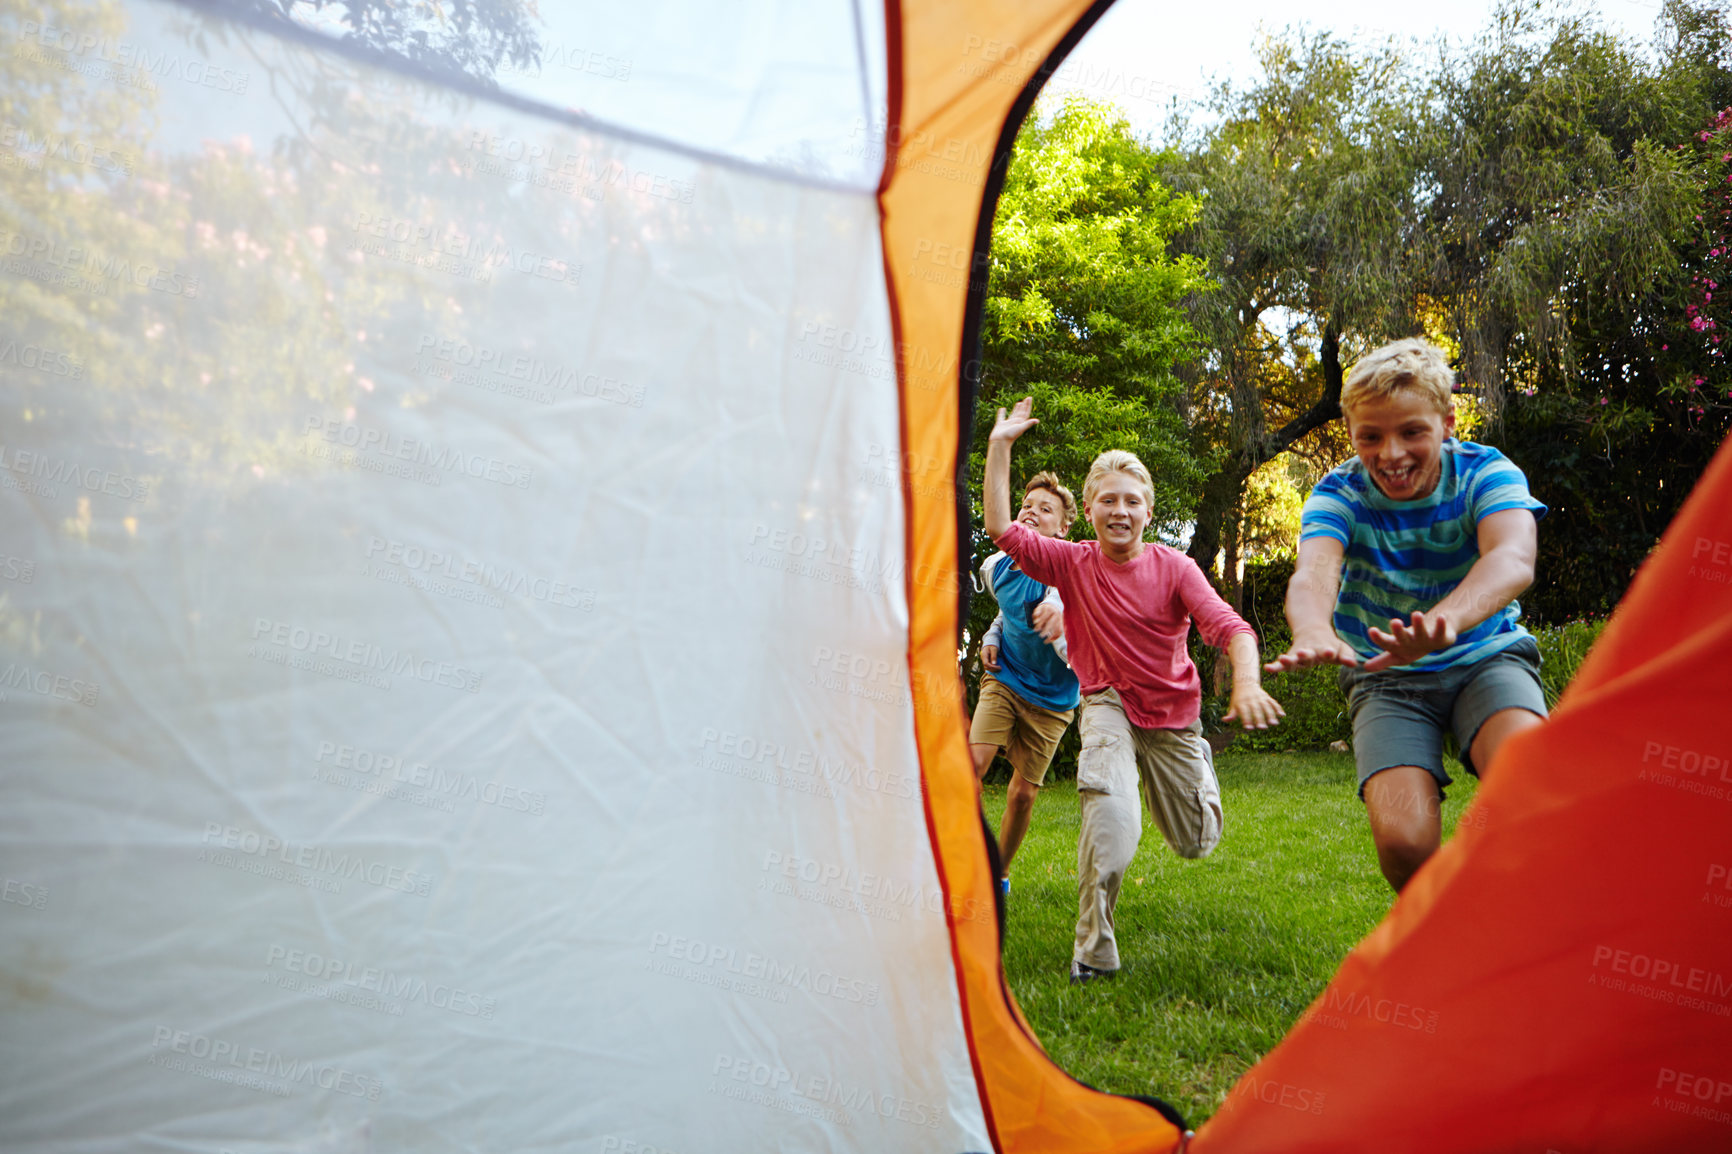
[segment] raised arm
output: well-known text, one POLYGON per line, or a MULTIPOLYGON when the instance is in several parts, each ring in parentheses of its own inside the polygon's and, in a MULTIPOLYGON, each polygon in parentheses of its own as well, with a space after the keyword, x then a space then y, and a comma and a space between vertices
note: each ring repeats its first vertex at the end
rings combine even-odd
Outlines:
POLYGON ((1496 614, 1533 583, 1537 546, 1537 522, 1532 511, 1522 508, 1501 510, 1481 518, 1476 526, 1480 556, 1456 588, 1425 613, 1414 612, 1410 624, 1391 618, 1389 631, 1371 628, 1367 636, 1385 652, 1367 662, 1364 669, 1371 671, 1411 663, 1430 653, 1453 645, 1459 636, 1496 614))
POLYGON ((1341 542, 1333 537, 1315 536, 1301 542, 1294 574, 1289 583, 1284 608, 1293 635, 1289 649, 1263 667, 1273 673, 1320 664, 1358 665, 1359 657, 1352 647, 1334 632, 1333 616, 1340 584, 1340 572, 1345 550, 1341 542))
POLYGON ((995 541, 1012 525, 1013 517, 1010 496, 1010 475, 1011 447, 1016 439, 1039 422, 1031 416, 1032 397, 1026 397, 1016 403, 1008 416, 1003 408, 998 409, 996 422, 989 435, 984 474, 983 511, 985 532, 995 541))

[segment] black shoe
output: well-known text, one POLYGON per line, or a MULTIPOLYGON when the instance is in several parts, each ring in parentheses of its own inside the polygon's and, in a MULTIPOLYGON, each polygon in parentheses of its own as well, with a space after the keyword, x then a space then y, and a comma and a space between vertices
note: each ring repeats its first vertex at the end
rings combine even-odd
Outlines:
POLYGON ((1110 979, 1116 975, 1117 969, 1111 970, 1098 969, 1073 960, 1069 970, 1071 985, 1082 984, 1100 978, 1110 979))

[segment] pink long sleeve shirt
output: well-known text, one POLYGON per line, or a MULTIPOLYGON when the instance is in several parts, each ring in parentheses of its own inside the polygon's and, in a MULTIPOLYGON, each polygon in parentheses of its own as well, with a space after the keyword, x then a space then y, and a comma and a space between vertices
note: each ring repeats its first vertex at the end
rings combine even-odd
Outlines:
POLYGON ((1025 573, 1039 582, 1057 587, 1064 601, 1064 634, 1083 695, 1111 687, 1117 690, 1130 723, 1143 728, 1185 728, 1200 717, 1200 677, 1185 648, 1191 618, 1196 620, 1201 638, 1224 651, 1235 634, 1255 632, 1212 588, 1195 562, 1181 552, 1159 544, 1149 544, 1131 561, 1120 564, 1101 555, 1098 541, 1074 542, 1039 535, 1017 522, 995 540, 1025 573))

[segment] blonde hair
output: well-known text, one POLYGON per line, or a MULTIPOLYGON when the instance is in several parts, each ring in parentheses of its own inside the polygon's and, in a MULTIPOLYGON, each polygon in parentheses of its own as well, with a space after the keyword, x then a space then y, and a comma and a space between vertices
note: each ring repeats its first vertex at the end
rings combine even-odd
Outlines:
POLYGON ((1060 482, 1056 474, 1050 471, 1043 470, 1030 477, 1025 486, 1025 495, 1037 489, 1041 489, 1051 492, 1061 503, 1064 527, 1068 527, 1074 521, 1076 516, 1076 501, 1071 491, 1060 482))
POLYGON ((1453 411, 1454 374, 1443 351, 1434 344, 1419 338, 1408 338, 1386 344, 1363 357, 1354 365, 1343 385, 1339 402, 1343 413, 1348 415, 1364 401, 1391 397, 1398 392, 1413 391, 1445 415, 1453 411))
POLYGON ((1153 501, 1152 476, 1147 468, 1134 453, 1123 450, 1107 450, 1098 455, 1092 464, 1086 478, 1084 488, 1084 504, 1088 504, 1106 476, 1112 473, 1123 473, 1140 482, 1143 488, 1146 502, 1152 509, 1153 501))

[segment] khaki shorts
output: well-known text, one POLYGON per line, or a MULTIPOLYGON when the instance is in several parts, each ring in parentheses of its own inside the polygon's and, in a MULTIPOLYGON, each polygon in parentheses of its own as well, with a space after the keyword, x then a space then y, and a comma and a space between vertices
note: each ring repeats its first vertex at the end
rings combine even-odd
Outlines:
POLYGON ((1074 710, 1055 711, 1026 702, 989 674, 983 674, 978 701, 971 720, 970 743, 1001 747, 1016 773, 1034 786, 1041 785, 1060 741, 1074 714, 1074 710))

